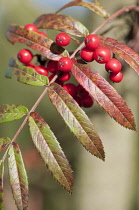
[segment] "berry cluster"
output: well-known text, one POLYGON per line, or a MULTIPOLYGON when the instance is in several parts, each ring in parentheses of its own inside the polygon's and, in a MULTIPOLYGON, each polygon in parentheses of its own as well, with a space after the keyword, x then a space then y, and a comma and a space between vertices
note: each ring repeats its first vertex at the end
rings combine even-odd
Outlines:
POLYGON ((89 34, 91 35, 86 36, 85 41, 84 39, 85 46, 80 52, 80 57, 87 62, 91 62, 95 60, 97 62, 101 64, 105 64, 105 68, 106 70, 109 74, 109 79, 114 82, 118 82, 122 81, 123 77, 123 74, 121 70, 122 68, 121 62, 117 59, 116 58, 112 58, 112 54, 110 50, 110 49, 105 46, 100 45, 100 40, 98 36, 94 34, 89 34))
MULTIPOLYGON (((17 56, 20 62, 29 67, 32 68, 38 73, 45 76, 48 76, 50 82, 57 74, 57 79, 54 81, 63 87, 76 101, 81 107, 83 107, 87 108, 92 106, 94 102, 92 97, 89 94, 80 84, 76 85, 72 83, 69 82, 65 84, 65 82, 69 81, 71 76, 70 72, 72 68, 73 64, 72 60, 68 57, 63 57, 57 61, 49 60, 42 62, 41 57, 41 55, 33 55, 33 54, 30 50, 26 49, 22 49, 18 52, 17 56), (32 61, 35 56, 38 58, 39 65, 35 65, 32 61)), ((91 34, 87 36, 86 37, 84 41, 85 42, 85 46, 80 52, 80 56, 83 60, 87 62, 91 62, 94 60, 99 63, 104 64, 105 64, 105 68, 109 75, 110 80, 114 82, 119 82, 122 80, 123 76, 121 69, 122 69, 122 66, 119 60, 112 58, 112 54, 110 50, 105 46, 101 46, 100 42, 100 38, 97 35, 91 34)), ((55 38, 55 40, 56 44, 63 47, 69 45, 71 40, 70 36, 66 33, 62 32, 63 33, 58 33, 55 38)), ((28 24, 24 26, 27 30, 30 30, 38 33, 42 35, 47 37, 47 35, 43 32, 38 31, 37 27, 33 24, 28 24)))

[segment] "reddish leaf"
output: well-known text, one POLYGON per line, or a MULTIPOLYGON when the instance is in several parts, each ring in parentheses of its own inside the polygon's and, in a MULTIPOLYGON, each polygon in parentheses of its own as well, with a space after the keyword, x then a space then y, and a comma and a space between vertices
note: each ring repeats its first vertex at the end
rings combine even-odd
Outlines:
POLYGON ((139 55, 133 51, 133 50, 123 43, 120 42, 116 40, 111 38, 107 38, 100 36, 101 42, 101 44, 107 46, 113 53, 118 55, 121 58, 125 60, 125 62, 127 62, 138 74, 139 76, 139 55))
POLYGON ((76 79, 89 93, 105 111, 113 118, 119 123, 123 126, 130 129, 135 130, 135 124, 133 115, 131 111, 126 104, 126 103, 113 87, 98 73, 92 69, 89 65, 85 64, 78 64, 76 63, 72 69, 72 73, 73 75, 76 79))
POLYGON ((34 24, 39 28, 48 29, 53 29, 65 32, 76 36, 83 37, 87 36, 89 33, 87 29, 83 24, 71 17, 65 15, 57 14, 43 14, 35 20, 34 24))
POLYGON ((11 142, 10 138, 6 137, 2 137, 4 138, 0 138, 0 152, 11 142))
POLYGON ((75 100, 68 94, 66 90, 59 85, 55 83, 53 83, 48 90, 48 94, 52 103, 62 117, 69 128, 77 138, 80 143, 85 147, 87 151, 103 160, 105 159, 105 154, 104 152, 102 143, 93 125, 90 121, 88 117, 85 113, 79 106, 75 100))
POLYGON ((74 0, 65 5, 57 11, 57 13, 64 9, 65 9, 72 6, 81 6, 89 9, 101 16, 105 18, 108 18, 110 16, 109 12, 105 9, 104 9, 102 5, 97 1, 94 3, 87 2, 80 0, 74 0))
POLYGON ((21 210, 26 210, 28 206, 28 183, 27 176, 23 161, 19 146, 18 145, 17 143, 13 143, 10 148, 9 151, 8 166, 10 179, 10 183, 11 185, 14 198, 16 204, 18 209, 21 210))
POLYGON ((52 174, 55 179, 69 192, 71 193, 72 192, 73 180, 73 176, 71 168, 64 153, 63 152, 59 144, 59 143, 48 125, 44 120, 44 119, 40 117, 37 113, 33 112, 32 112, 30 117, 29 118, 29 123, 30 131, 32 138, 33 142, 35 145, 46 165, 48 169, 52 174))
POLYGON ((53 60, 58 60, 63 56, 68 56, 68 52, 61 47, 57 45, 50 39, 30 30, 26 30, 23 26, 22 26, 13 25, 9 26, 7 33, 6 33, 8 41, 9 41, 13 44, 17 42, 20 42, 25 44, 29 47, 40 52, 47 58, 53 60))

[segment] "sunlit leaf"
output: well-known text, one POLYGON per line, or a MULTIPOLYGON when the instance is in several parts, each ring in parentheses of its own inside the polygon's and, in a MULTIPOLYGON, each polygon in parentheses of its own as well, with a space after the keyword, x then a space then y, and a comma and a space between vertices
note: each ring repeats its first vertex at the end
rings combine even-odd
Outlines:
POLYGON ((120 42, 116 40, 111 38, 107 38, 100 36, 101 41, 102 45, 104 45, 108 47, 114 54, 116 54, 131 66, 137 73, 139 76, 139 55, 126 45, 125 44, 120 42))
POLYGON ((30 131, 32 138, 33 141, 35 145, 46 165, 48 169, 52 174, 55 179, 69 192, 72 193, 73 179, 72 171, 68 162, 56 138, 48 125, 44 120, 44 119, 40 117, 37 113, 33 112, 29 118, 29 123, 30 131))
POLYGON ((53 60, 58 60, 62 57, 68 57, 68 53, 65 49, 60 46, 59 46, 50 39, 37 33, 30 30, 25 29, 23 26, 14 25, 10 25, 6 34, 6 36, 9 42, 10 42, 13 44, 17 42, 23 43, 27 45, 29 47, 40 52, 41 53, 47 58, 53 60))
POLYGON ((22 83, 34 86, 42 86, 47 85, 49 81, 47 76, 42 75, 37 73, 33 68, 29 68, 29 67, 17 64, 16 60, 12 58, 9 63, 9 66, 7 70, 6 71, 5 77, 6 76, 8 78, 13 78, 11 77, 15 76, 17 77, 17 81, 21 82, 22 83))
POLYGON ((105 9, 104 9, 102 5, 97 1, 94 3, 87 2, 79 0, 74 0, 70 2, 65 5, 57 11, 57 13, 64 9, 65 9, 72 6, 81 6, 87 8, 96 13, 102 17, 107 18, 110 16, 109 12, 105 9))
POLYGON ((10 183, 12 188, 13 195, 16 205, 19 210, 23 210, 27 209, 28 205, 28 181, 26 172, 23 161, 20 149, 17 143, 13 143, 10 148, 9 151, 8 166, 10 179, 10 183))
POLYGON ((1 139, 0 137, 0 152, 11 142, 10 138, 6 137, 2 137, 1 139))
POLYGON ((12 105, 8 104, 4 104, 0 105, 0 123, 3 123, 12 121, 17 120, 21 118, 28 113, 28 109, 25 107, 24 106, 11 104, 12 105))
POLYGON ((71 131, 76 136, 78 140, 86 149, 88 151, 92 154, 101 159, 104 160, 105 156, 102 143, 93 125, 85 113, 79 106, 73 98, 69 95, 65 89, 64 89, 59 85, 55 83, 54 82, 48 90, 48 94, 52 103, 60 114, 71 131))
POLYGON ((75 63, 74 68, 73 66, 72 73, 73 75, 80 84, 84 87, 86 91, 90 93, 90 94, 105 111, 113 118, 119 123, 123 126, 130 129, 135 130, 135 126, 134 117, 131 111, 128 107, 126 103, 123 99, 111 85, 98 73, 92 69, 89 65, 85 64, 80 64, 75 63))
POLYGON ((3 210, 4 209, 3 202, 4 193, 3 192, 3 182, 4 168, 4 163, 1 159, 0 162, 0 210, 3 210))
POLYGON ((64 32, 71 34, 76 36, 83 37, 87 36, 89 33, 86 27, 81 23, 73 18, 69 16, 58 14, 43 14, 35 20, 34 24, 39 28, 44 29, 53 29, 64 32))

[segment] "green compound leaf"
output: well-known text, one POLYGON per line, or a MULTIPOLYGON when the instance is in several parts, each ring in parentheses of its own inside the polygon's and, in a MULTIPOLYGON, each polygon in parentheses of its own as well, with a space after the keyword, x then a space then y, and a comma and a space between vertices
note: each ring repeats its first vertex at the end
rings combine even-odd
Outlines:
POLYGON ((95 3, 86 2, 81 0, 74 0, 65 5, 57 11, 57 13, 63 10, 64 9, 69 8, 67 7, 77 6, 81 6, 89 9, 97 14, 102 17, 107 18, 110 16, 109 12, 105 9, 104 8, 97 0, 95 3))
POLYGON ((10 148, 9 150, 8 167, 10 179, 10 183, 12 188, 13 195, 16 205, 19 210, 26 210, 28 206, 28 181, 26 172, 23 161, 20 149, 17 143, 13 143, 10 148))
POLYGON ((46 165, 48 169, 56 180, 70 193, 72 192, 73 180, 73 176, 71 168, 59 144, 59 143, 48 125, 44 120, 44 119, 40 117, 37 113, 33 112, 32 112, 30 117, 29 118, 29 123, 30 131, 32 138, 33 141, 35 145, 46 165))
POLYGON ((10 42, 13 44, 17 42, 23 43, 27 45, 29 47, 42 53, 42 55, 51 60, 58 60, 62 57, 68 57, 69 55, 67 51, 63 48, 60 46, 59 46, 50 39, 44 36, 30 30, 25 29, 23 26, 14 25, 10 25, 6 34, 6 36, 9 42, 10 42))
POLYGON ((4 168, 4 163, 1 159, 0 162, 0 210, 3 210, 4 209, 3 200, 4 196, 3 189, 3 182, 4 168))
POLYGON ((134 130, 136 129, 135 120, 134 122, 134 117, 131 111, 124 100, 112 86, 97 72, 92 69, 89 65, 85 64, 83 64, 75 63, 74 67, 72 69, 72 73, 73 75, 76 79, 94 99, 112 118, 120 124, 125 127, 134 130))
POLYGON ((20 105, 16 105, 12 104, 12 105, 7 104, 3 104, 1 105, 0 106, 0 123, 3 123, 12 121, 17 120, 21 118, 28 113, 28 109, 25 107, 20 105))
POLYGON ((26 66, 20 65, 17 64, 16 60, 12 58, 9 63, 9 66, 7 70, 6 71, 5 77, 6 76, 8 78, 13 78, 11 77, 15 76, 17 77, 17 81, 18 81, 25 84, 35 86, 43 86, 48 84, 49 82, 48 77, 37 73, 33 68, 30 68, 26 66))
POLYGON ((48 90, 48 94, 51 101, 54 106, 62 117, 69 128, 77 138, 80 143, 84 146, 87 151, 103 160, 105 159, 105 155, 102 143, 93 125, 90 121, 88 117, 85 113, 79 106, 73 98, 68 94, 66 90, 65 90, 59 85, 55 83, 53 83, 48 90))
POLYGON ((4 137, 0 138, 0 153, 11 141, 11 139, 7 137, 4 137))
POLYGON ((52 29, 60 31, 74 35, 80 37, 84 37, 88 35, 89 34, 88 30, 83 24, 71 17, 65 15, 57 14, 43 14, 35 20, 34 24, 39 28, 46 29, 52 29))
POLYGON ((101 44, 106 46, 115 54, 116 54, 131 66, 137 73, 139 76, 139 55, 134 51, 126 45, 123 43, 111 38, 108 38, 100 36, 101 42, 101 44))

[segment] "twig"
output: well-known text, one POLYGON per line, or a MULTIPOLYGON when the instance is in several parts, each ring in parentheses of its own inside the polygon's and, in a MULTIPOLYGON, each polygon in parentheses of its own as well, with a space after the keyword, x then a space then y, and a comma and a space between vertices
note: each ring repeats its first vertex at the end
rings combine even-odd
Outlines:
MULTIPOLYGON (((98 27, 90 34, 95 34, 107 24, 113 19, 123 14, 132 10, 137 11, 139 12, 139 7, 134 5, 133 6, 129 6, 121 9, 119 10, 108 18, 98 27)), ((82 49, 85 45, 84 42, 74 51, 74 53, 69 57, 71 58, 75 57, 76 53, 82 49)))

